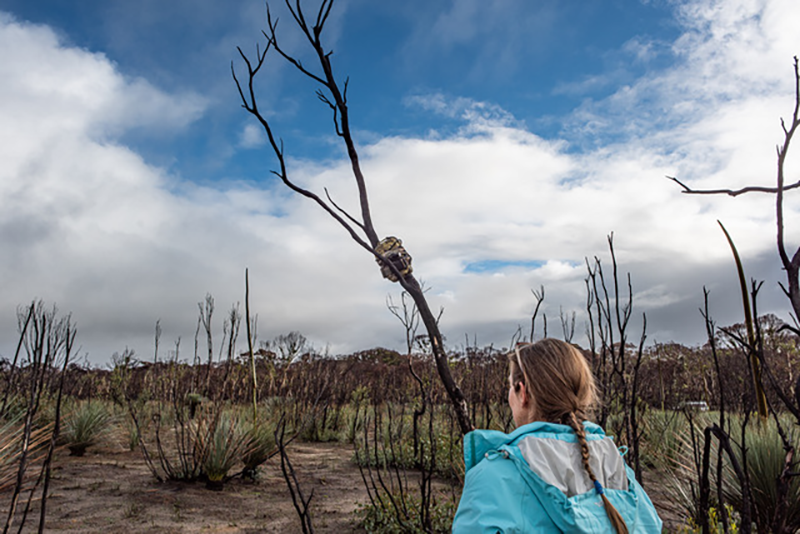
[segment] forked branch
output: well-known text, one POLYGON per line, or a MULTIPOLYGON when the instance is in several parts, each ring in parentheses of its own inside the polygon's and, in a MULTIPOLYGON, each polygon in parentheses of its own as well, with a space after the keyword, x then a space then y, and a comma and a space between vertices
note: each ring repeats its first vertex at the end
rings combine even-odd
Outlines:
POLYGON ((281 57, 293 65, 301 72, 322 86, 330 95, 325 95, 324 91, 318 92, 318 96, 333 109, 336 132, 345 142, 358 188, 364 228, 368 240, 374 249, 379 240, 372 224, 366 187, 355 146, 350 130, 350 122, 346 96, 348 82, 346 81, 341 90, 336 81, 330 59, 333 52, 325 50, 320 37, 333 5, 334 0, 324 0, 320 6, 314 26, 309 28, 300 0, 296 0, 293 6, 289 0, 285 0, 286 5, 299 28, 307 39, 315 53, 323 72, 321 75, 313 73, 294 57, 286 52, 280 45, 277 38, 277 20, 273 21, 268 6, 267 11, 269 33, 264 33, 269 43, 281 57))
MULTIPOLYGON (((314 193, 296 184, 289 178, 285 160, 282 140, 277 141, 270 124, 259 110, 254 89, 254 80, 264 63, 270 45, 269 42, 263 53, 259 53, 257 48, 257 60, 254 67, 242 50, 237 47, 240 55, 246 64, 248 72, 248 94, 246 95, 241 86, 232 63, 231 71, 242 101, 242 107, 257 119, 266 132, 271 147, 278 161, 279 171, 272 171, 284 184, 295 192, 313 200, 342 226, 350 234, 351 238, 368 251, 372 252, 372 248, 355 230, 348 222, 337 213, 335 209, 314 193)), ((365 232, 369 237, 370 233, 362 222, 365 232)), ((377 237, 374 243, 377 244, 377 237)))
POLYGON ((320 39, 325 23, 328 19, 335 0, 323 0, 321 4, 313 26, 309 25, 299 0, 285 0, 285 4, 298 27, 305 36, 314 51, 322 73, 315 73, 282 48, 277 37, 278 20, 273 18, 267 5, 267 31, 262 32, 268 41, 263 53, 256 47, 256 57, 252 61, 238 48, 239 53, 247 69, 247 91, 242 87, 232 62, 231 70, 244 109, 256 118, 266 132, 270 146, 278 162, 279 169, 273 172, 291 190, 314 201, 345 229, 353 240, 375 257, 380 264, 388 268, 413 300, 426 327, 440 377, 454 407, 461 431, 465 433, 473 429, 463 394, 451 375, 437 319, 430 309, 421 286, 410 272, 404 274, 383 254, 376 251, 379 239, 372 222, 365 181, 360 165, 356 148, 351 134, 347 95, 348 80, 341 86, 336 82, 330 59, 333 51, 326 51, 320 39), (263 66, 270 48, 320 86, 316 97, 332 109, 336 133, 344 140, 358 190, 360 210, 360 220, 346 212, 333 201, 326 191, 327 200, 294 182, 289 176, 284 155, 283 141, 276 138, 270 123, 258 108, 254 87, 255 78, 263 66))

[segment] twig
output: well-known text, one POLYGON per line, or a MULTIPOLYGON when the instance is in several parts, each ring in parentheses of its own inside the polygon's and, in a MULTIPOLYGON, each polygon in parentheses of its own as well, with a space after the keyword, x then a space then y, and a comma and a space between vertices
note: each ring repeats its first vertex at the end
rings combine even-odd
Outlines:
POLYGON ((285 414, 282 414, 277 426, 275 433, 275 438, 281 458, 281 469, 292 499, 293 504, 301 522, 302 530, 304 534, 313 534, 314 530, 312 524, 309 506, 314 494, 313 487, 308 499, 304 497, 302 489, 297 479, 295 471, 290 461, 284 441, 286 423, 285 418, 285 414))

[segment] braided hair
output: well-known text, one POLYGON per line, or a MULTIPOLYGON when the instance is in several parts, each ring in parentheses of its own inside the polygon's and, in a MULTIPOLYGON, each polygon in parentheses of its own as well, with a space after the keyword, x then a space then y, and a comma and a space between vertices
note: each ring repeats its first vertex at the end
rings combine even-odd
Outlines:
POLYGON ((589 462, 590 455, 588 443, 586 439, 585 430, 573 411, 568 419, 567 423, 575 432, 581 449, 582 463, 584 468, 592 482, 596 490, 600 495, 605 509, 609 519, 618 534, 628 534, 628 528, 620 514, 606 496, 605 491, 601 483, 597 480, 589 462))
POLYGON ((572 345, 556 339, 546 338, 534 344, 518 344, 515 350, 508 355, 512 384, 515 390, 519 390, 519 383, 524 384, 532 399, 532 419, 568 425, 575 433, 581 450, 582 464, 601 499, 610 521, 618 534, 628 534, 628 528, 620 514, 606 496, 603 486, 597 479, 590 465, 590 451, 582 421, 586 419, 596 399, 596 387, 591 370, 583 354, 572 345), (537 376, 539 380, 530 380, 529 376, 537 376))

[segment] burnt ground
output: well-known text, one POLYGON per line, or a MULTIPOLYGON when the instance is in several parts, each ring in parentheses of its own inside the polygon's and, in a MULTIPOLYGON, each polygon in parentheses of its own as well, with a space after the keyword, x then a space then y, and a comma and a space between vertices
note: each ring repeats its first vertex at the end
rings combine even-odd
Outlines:
MULTIPOLYGON (((48 502, 46 532, 111 533, 259 533, 300 532, 300 523, 276 457, 261 467, 257 482, 234 479, 227 483, 222 491, 210 491, 201 483, 156 482, 138 452, 91 448, 84 457, 69 457, 67 451, 61 451, 56 459, 48 502)), ((315 533, 358 532, 354 511, 359 503, 365 503, 368 498, 357 466, 351 461, 352 449, 340 444, 291 444, 289 454, 304 492, 314 491, 311 507, 315 533)))
MULTIPOLYGON (((88 450, 84 457, 71 457, 66 450, 59 451, 54 465, 45 532, 151 534, 210 533, 301 533, 300 523, 282 474, 278 457, 262 465, 257 482, 233 479, 220 491, 207 490, 204 483, 157 482, 146 466, 140 452, 107 447, 88 450)), ((318 533, 336 533, 359 532, 355 511, 368 497, 358 467, 352 460, 352 447, 338 443, 293 443, 288 450, 304 493, 314 491, 311 507, 314 530, 318 533)), ((658 491, 658 474, 654 473, 649 478, 648 490, 658 509, 663 511, 666 495, 658 491)), ((38 503, 34 503, 31 520, 25 532, 35 532, 38 516, 38 503)), ((661 512, 667 532, 674 531, 676 524, 669 515, 661 512)))

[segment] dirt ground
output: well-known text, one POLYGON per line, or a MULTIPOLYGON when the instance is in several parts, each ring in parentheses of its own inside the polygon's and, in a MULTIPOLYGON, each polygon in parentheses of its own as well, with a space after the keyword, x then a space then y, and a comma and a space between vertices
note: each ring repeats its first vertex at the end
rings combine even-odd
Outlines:
MULTIPOLYGON (((156 482, 138 451, 132 452, 117 447, 89 449, 83 458, 71 457, 65 449, 58 452, 53 472, 45 532, 101 533, 105 534, 184 533, 301 533, 300 523, 281 473, 278 457, 261 467, 258 481, 231 480, 222 491, 208 491, 203 483, 156 482)), ((288 450, 304 493, 315 490, 311 506, 313 527, 316 533, 337 533, 360 532, 354 512, 359 504, 369 501, 358 468, 352 461, 352 448, 339 443, 293 443, 288 450)), ((665 495, 658 493, 657 474, 648 486, 650 495, 659 510, 663 510, 665 495)), ((669 515, 661 512, 666 532, 674 531, 676 524, 669 515)), ((26 532, 35 531, 39 510, 35 508, 26 532)))
MULTIPOLYGON (((54 468, 45 532, 111 533, 282 533, 301 532, 300 523, 281 473, 279 459, 274 458, 261 468, 259 479, 256 483, 236 479, 229 482, 222 491, 208 491, 203 483, 156 482, 138 452, 103 449, 90 449, 83 458, 69 457, 67 451, 61 451, 54 468)), ((358 532, 354 512, 359 502, 366 502, 368 498, 357 466, 351 461, 352 449, 340 444, 299 444, 290 445, 289 454, 304 493, 314 490, 312 505, 312 521, 315 532, 324 533, 358 532)))

